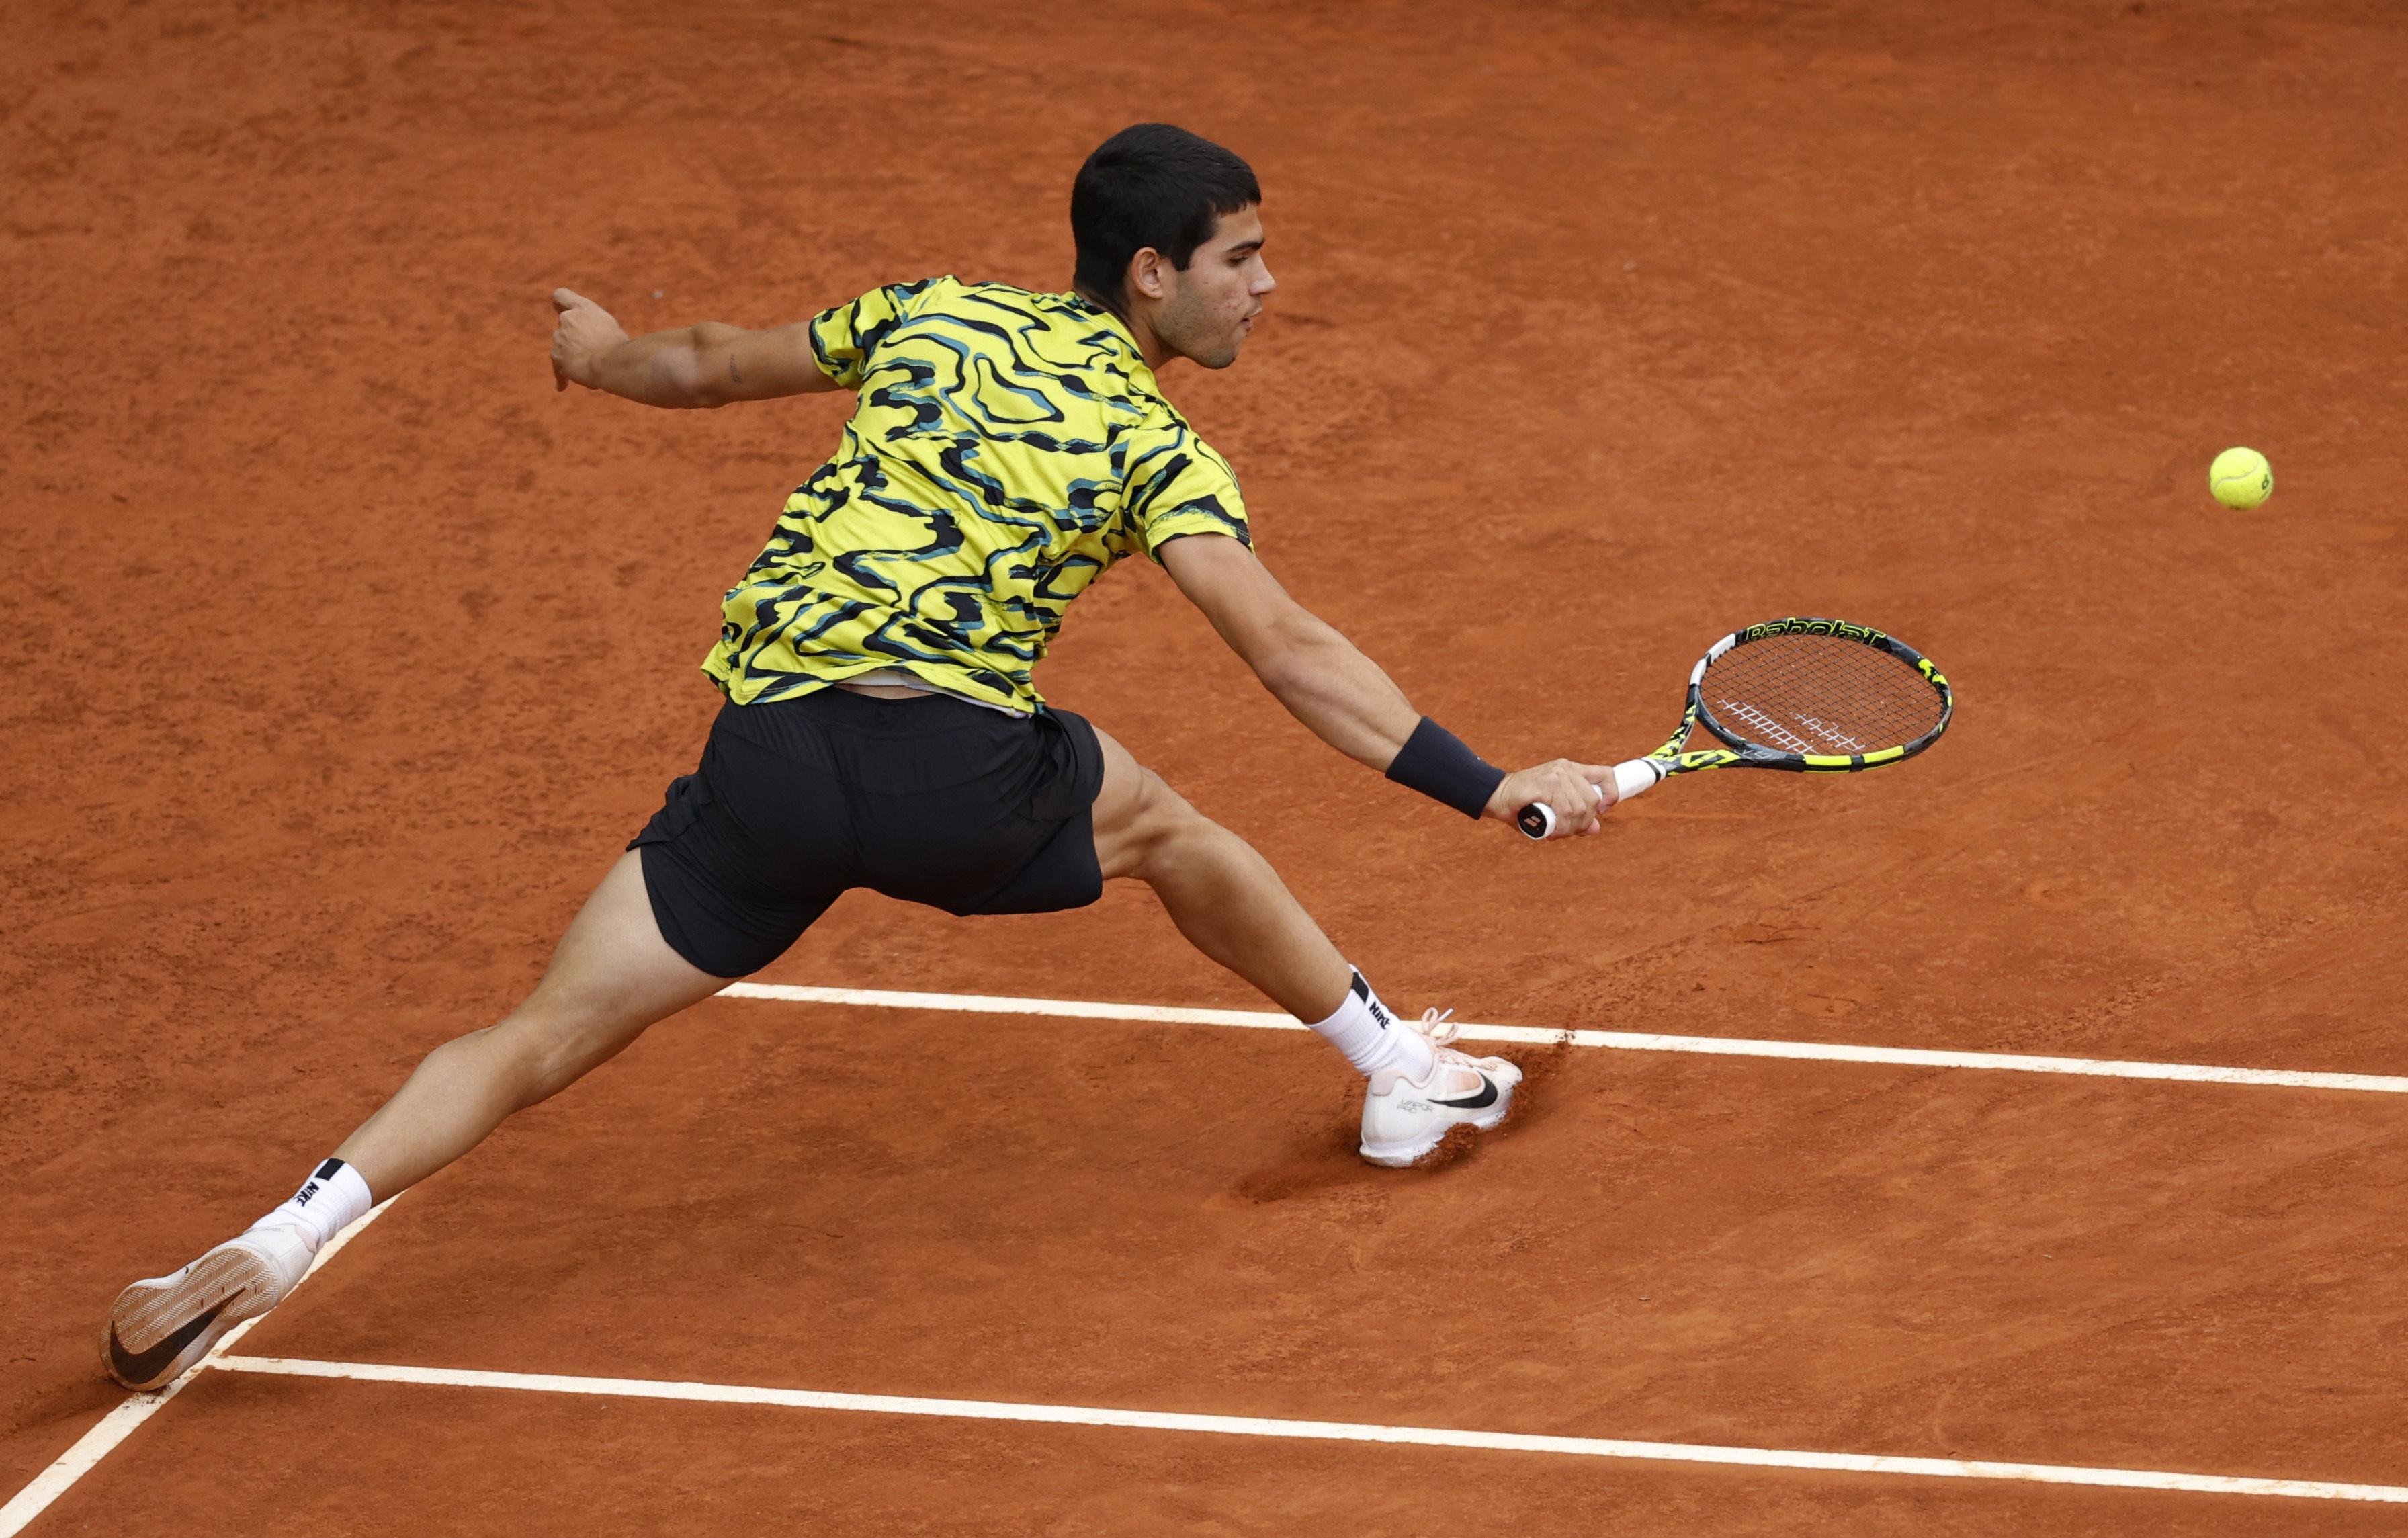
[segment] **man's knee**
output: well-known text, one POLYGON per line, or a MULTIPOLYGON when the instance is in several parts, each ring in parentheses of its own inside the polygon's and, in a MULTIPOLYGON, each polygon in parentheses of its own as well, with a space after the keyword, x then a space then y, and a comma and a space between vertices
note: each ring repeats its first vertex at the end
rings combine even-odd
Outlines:
POLYGON ((1138 766, 1132 784, 1112 809, 1110 822, 1099 819, 1096 827, 1099 861, 1105 876, 1144 878, 1160 860, 1183 845, 1221 831, 1153 772, 1138 766))
POLYGON ((546 1098, 627 1047, 651 1023, 609 1007, 608 1000, 581 995, 575 989, 540 986, 509 1016, 477 1035, 485 1037, 482 1047, 499 1072, 537 1099, 546 1098))

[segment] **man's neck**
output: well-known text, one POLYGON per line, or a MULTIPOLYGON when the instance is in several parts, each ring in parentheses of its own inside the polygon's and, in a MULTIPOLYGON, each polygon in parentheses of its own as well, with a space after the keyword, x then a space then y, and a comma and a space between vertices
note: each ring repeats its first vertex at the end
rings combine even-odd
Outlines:
POLYGON ((1150 369, 1158 371, 1164 364, 1178 355, 1162 343, 1141 315, 1132 314, 1126 308, 1082 285, 1074 285, 1074 293, 1120 320, 1135 342, 1141 357, 1150 369))

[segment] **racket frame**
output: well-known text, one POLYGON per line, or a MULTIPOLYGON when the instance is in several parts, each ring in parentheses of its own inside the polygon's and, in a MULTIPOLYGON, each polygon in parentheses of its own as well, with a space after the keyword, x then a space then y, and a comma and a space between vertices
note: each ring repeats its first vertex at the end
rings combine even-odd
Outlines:
POLYGON ((1747 626, 1717 640, 1694 667, 1687 687, 1684 719, 1672 737, 1645 759, 1660 767, 1663 775, 1737 766, 1818 773, 1853 772, 1902 761, 1926 750, 1942 735, 1953 719, 1953 694, 1947 679, 1928 657, 1889 634, 1873 628, 1820 617, 1791 617, 1747 626), (1915 669, 1940 698, 1940 716, 1930 728, 1909 742, 1856 755, 1800 754, 1758 743, 1723 724, 1705 704, 1701 686, 1713 664, 1742 645, 1787 634, 1828 636, 1854 641, 1893 655, 1915 669), (1684 752, 1684 746, 1700 724, 1726 747, 1684 752))
MULTIPOLYGON (((1944 733, 1953 719, 1953 694, 1947 679, 1927 656, 1885 632, 1825 617, 1796 616, 1746 626, 1717 640, 1694 666, 1688 683, 1683 720, 1670 740, 1644 757, 1615 766, 1619 798, 1626 799, 1671 775, 1730 767, 1770 769, 1810 773, 1851 773, 1903 761, 1928 749, 1944 733), (1829 635, 1885 652, 1913 667, 1940 697, 1940 716, 1929 729, 1909 742, 1856 755, 1799 754, 1756 742, 1726 726, 1705 706, 1702 686, 1712 665, 1741 645, 1785 635, 1829 635), (1685 745, 1700 724, 1724 746, 1689 751, 1685 745), (1636 771, 1652 770, 1653 777, 1641 782, 1636 771)), ((1552 807, 1534 802, 1516 818, 1524 832, 1535 840, 1548 837, 1556 826, 1552 807)))

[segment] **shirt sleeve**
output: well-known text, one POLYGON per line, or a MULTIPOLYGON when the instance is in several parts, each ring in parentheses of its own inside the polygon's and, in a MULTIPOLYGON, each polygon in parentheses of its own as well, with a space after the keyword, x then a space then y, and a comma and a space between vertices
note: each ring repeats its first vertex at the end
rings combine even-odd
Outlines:
POLYGON ((810 323, 810 338, 819 368, 842 388, 859 390, 871 355, 885 337, 912 313, 919 296, 946 279, 932 279, 911 283, 882 287, 819 314, 810 323))
POLYGON ((1251 547, 1254 542, 1240 488, 1228 463, 1175 416, 1165 422, 1151 424, 1131 436, 1126 448, 1123 516, 1149 557, 1159 561, 1158 548, 1168 539, 1185 535, 1209 533, 1229 536, 1251 547))

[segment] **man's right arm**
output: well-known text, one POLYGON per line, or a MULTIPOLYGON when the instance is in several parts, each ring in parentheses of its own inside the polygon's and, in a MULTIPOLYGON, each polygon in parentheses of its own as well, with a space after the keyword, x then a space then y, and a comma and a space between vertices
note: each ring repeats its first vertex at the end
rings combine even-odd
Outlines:
POLYGON ((663 408, 713 408, 737 401, 766 399, 836 390, 838 384, 820 368, 807 322, 759 331, 710 322, 631 338, 606 309, 570 290, 556 289, 552 299, 559 312, 551 352, 557 390, 566 390, 571 382, 663 408))
MULTIPOLYGON (((1166 571, 1289 712, 1335 748, 1377 771, 1389 771, 1423 718, 1390 678, 1340 632, 1295 602, 1246 546, 1232 537, 1202 535, 1169 539, 1159 551, 1166 571)), ((1504 775, 1479 815, 1512 824, 1522 806, 1543 800, 1556 812, 1559 837, 1598 832, 1599 815, 1615 799, 1612 768, 1557 759, 1504 775)))

